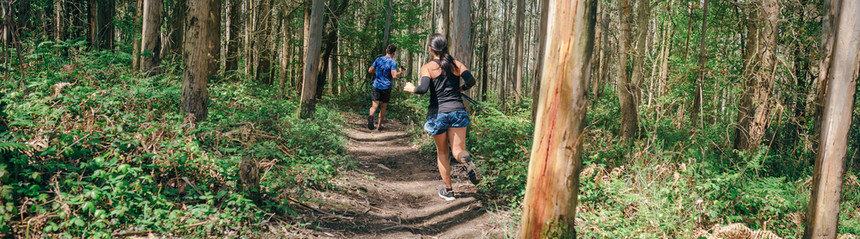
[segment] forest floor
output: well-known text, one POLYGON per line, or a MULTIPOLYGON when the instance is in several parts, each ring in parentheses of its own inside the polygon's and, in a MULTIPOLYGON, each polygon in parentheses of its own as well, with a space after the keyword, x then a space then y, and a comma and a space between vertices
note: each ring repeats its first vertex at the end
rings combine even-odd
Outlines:
POLYGON ((367 130, 365 118, 351 114, 346 116, 347 153, 358 163, 354 170, 345 171, 333 182, 339 189, 313 192, 315 200, 308 203, 327 215, 315 216, 307 228, 313 230, 302 236, 341 238, 499 238, 513 232, 506 232, 504 224, 511 221, 510 216, 488 211, 476 189, 468 180, 461 165, 453 164, 453 179, 457 200, 446 201, 438 197, 437 192, 442 186, 434 154, 420 151, 420 147, 412 142, 412 136, 407 131, 408 127, 419 127, 394 120, 386 120, 384 130, 367 130))

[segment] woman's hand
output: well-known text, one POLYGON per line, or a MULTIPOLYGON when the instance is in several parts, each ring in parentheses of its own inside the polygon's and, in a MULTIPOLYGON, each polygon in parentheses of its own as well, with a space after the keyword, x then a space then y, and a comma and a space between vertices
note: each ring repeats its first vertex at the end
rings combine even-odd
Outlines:
POLYGON ((413 83, 409 82, 407 82, 405 86, 404 85, 403 90, 410 93, 414 93, 415 85, 413 83))

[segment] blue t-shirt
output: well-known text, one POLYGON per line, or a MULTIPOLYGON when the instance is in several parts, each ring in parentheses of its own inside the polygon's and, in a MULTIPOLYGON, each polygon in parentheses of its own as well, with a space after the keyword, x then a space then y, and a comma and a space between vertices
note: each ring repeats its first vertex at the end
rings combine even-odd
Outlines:
POLYGON ((372 65, 375 69, 375 79, 373 85, 375 88, 384 90, 390 88, 392 79, 391 70, 397 69, 397 63, 391 58, 387 56, 383 56, 376 59, 372 65))

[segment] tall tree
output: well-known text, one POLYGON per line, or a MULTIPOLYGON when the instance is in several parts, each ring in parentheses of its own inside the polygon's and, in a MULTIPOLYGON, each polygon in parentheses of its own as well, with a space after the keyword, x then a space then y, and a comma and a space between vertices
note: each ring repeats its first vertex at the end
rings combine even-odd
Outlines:
MULTIPOLYGON (((545 44, 547 36, 548 6, 549 5, 548 0, 540 0, 540 33, 538 36, 538 53, 535 61, 535 71, 533 79, 533 88, 532 93, 533 105, 539 105, 539 100, 542 77, 541 73, 543 64, 543 57, 545 53, 545 44)), ((532 122, 535 122, 537 114, 537 107, 532 106, 532 122)), ((598 2, 594 4, 600 5, 598 2)))
POLYGON ((493 2, 488 0, 484 0, 484 19, 485 17, 484 26, 484 37, 482 51, 482 72, 481 91, 482 93, 481 98, 482 102, 487 100, 489 80, 488 81, 489 75, 489 58, 490 38, 492 31, 491 29, 492 15, 490 15, 490 2, 493 2))
MULTIPOLYGON (((636 32, 636 48, 628 51, 631 52, 630 59, 633 59, 632 75, 629 83, 629 87, 633 94, 633 99, 634 107, 638 107, 641 101, 641 86, 645 79, 645 72, 646 56, 649 46, 647 43, 648 37, 652 32, 650 30, 650 19, 651 11, 650 0, 639 0, 637 6, 637 14, 636 23, 637 27, 636 32)), ((638 108, 635 116, 638 118, 638 108)))
POLYGON ((549 21, 547 39, 544 60, 539 108, 536 122, 525 195, 521 226, 521 238, 575 238, 575 217, 579 187, 579 176, 582 165, 582 141, 587 102, 586 95, 587 84, 589 80, 594 37, 596 0, 555 0, 549 2, 549 21))
POLYGON ((317 88, 316 97, 319 100, 323 95, 327 80, 335 81, 336 79, 328 78, 330 62, 334 52, 338 45, 338 25, 337 20, 345 10, 349 2, 346 0, 337 0, 335 1, 330 1, 328 6, 329 14, 324 14, 323 24, 328 26, 328 30, 323 37, 323 43, 321 51, 321 57, 317 88))
POLYGON ((739 150, 756 150, 761 142, 768 124, 770 97, 774 82, 774 73, 776 65, 776 54, 779 6, 777 0, 760 0, 753 3, 749 12, 750 16, 747 22, 748 35, 744 63, 744 73, 745 83, 744 90, 738 111, 738 124, 735 137, 735 148, 739 150))
MULTIPOLYGON (((140 69, 140 63, 141 57, 140 55, 141 41, 137 40, 137 33, 143 32, 138 30, 140 29, 135 28, 136 32, 132 34, 133 48, 133 59, 132 63, 134 71, 138 71, 142 69, 140 69)), ((135 15, 133 22, 133 26, 140 26, 142 21, 143 7, 143 0, 133 0, 136 2, 135 15)))
POLYGON ((380 47, 380 54, 384 54, 385 49, 389 44, 390 35, 391 30, 392 10, 393 6, 392 5, 392 0, 386 0, 386 9, 385 22, 384 39, 382 47, 380 47))
MULTIPOLYGON (((819 51, 826 53, 831 52, 834 42, 833 34, 837 19, 835 17, 839 15, 839 2, 836 0, 825 0, 823 3, 823 11, 821 23, 821 42, 819 46, 819 51)), ((829 84, 827 81, 827 72, 831 59, 831 54, 823 54, 818 63, 819 73, 814 84, 818 86, 813 96, 814 100, 810 103, 810 113, 815 122, 821 122, 822 112, 824 99, 826 90, 829 84)), ((814 124, 812 139, 816 140, 820 138, 821 124, 814 124)))
POLYGON ((114 27, 113 20, 115 13, 114 0, 88 0, 89 9, 88 13, 89 27, 89 33, 88 37, 94 49, 113 49, 114 33, 114 27))
POLYGON ((254 78, 259 82, 265 84, 272 84, 271 70, 272 52, 270 40, 273 39, 269 36, 272 34, 271 27, 271 21, 272 11, 271 0, 257 0, 257 6, 256 11, 258 11, 256 16, 254 48, 257 58, 258 56, 254 78))
POLYGON ((312 118, 315 110, 316 97, 315 97, 320 60, 319 54, 321 49, 322 34, 324 22, 323 21, 323 9, 324 7, 323 0, 312 0, 310 19, 307 30, 309 31, 305 37, 307 44, 305 58, 303 82, 301 97, 299 117, 305 119, 312 118))
POLYGON ((617 88, 621 114, 621 129, 622 137, 629 142, 635 135, 638 129, 638 110, 636 104, 637 86, 631 83, 628 77, 628 72, 627 65, 628 57, 632 54, 629 49, 630 45, 630 40, 631 24, 630 22, 631 8, 629 0, 621 0, 619 3, 619 19, 621 28, 618 38, 618 59, 615 66, 617 88))
POLYGON ((65 31, 66 27, 64 19, 65 13, 64 9, 65 5, 65 0, 54 0, 54 4, 53 8, 54 14, 54 19, 52 19, 54 23, 54 41, 61 41, 65 40, 65 31))
POLYGON ((207 117, 209 101, 207 84, 211 76, 215 74, 219 66, 220 50, 220 0, 188 0, 188 13, 185 20, 186 29, 183 58, 184 65, 181 102, 181 108, 184 113, 192 115, 194 120, 199 122, 207 117))
POLYGON ((228 0, 227 15, 228 13, 226 33, 227 41, 225 72, 237 71, 238 67, 240 34, 242 28, 241 17, 241 0, 228 0))
POLYGON ((848 146, 848 135, 850 131, 857 79, 860 68, 860 58, 857 53, 860 52, 860 2, 852 0, 833 0, 830 7, 834 7, 838 12, 828 11, 829 17, 837 21, 829 40, 833 42, 832 51, 825 53, 830 59, 826 74, 828 86, 826 90, 822 115, 819 151, 816 157, 812 184, 813 188, 806 216, 805 228, 803 238, 836 238, 840 208, 840 201, 845 170, 846 150, 848 146))
POLYGON ((690 122, 698 122, 697 127, 703 127, 703 121, 702 117, 703 111, 703 85, 706 72, 707 54, 705 42, 707 34, 707 22, 709 0, 705 0, 704 3, 701 34, 699 58, 699 63, 697 67, 698 74, 697 83, 697 89, 695 93, 693 108, 691 111, 691 115, 690 122))
MULTIPOLYGON (((451 6, 451 20, 449 44, 451 54, 458 60, 468 67, 471 67, 471 62, 472 53, 470 31, 471 33, 471 0, 456 0, 451 6)), ((463 101, 467 109, 471 109, 468 101, 463 101)), ((461 78, 461 84, 463 84, 463 80, 461 78)))
POLYGON ((141 57, 140 63, 141 65, 140 70, 145 71, 147 77, 152 76, 159 64, 161 45, 160 31, 162 23, 162 0, 144 0, 143 7, 143 22, 140 57, 141 57))
POLYGON ((516 24, 515 37, 515 53, 514 57, 515 63, 514 67, 515 89, 515 96, 516 102, 519 102, 521 98, 523 85, 523 46, 524 38, 523 34, 524 30, 525 6, 525 0, 517 0, 516 24))
POLYGON ((175 54, 178 55, 182 53, 183 41, 185 32, 185 28, 184 21, 186 15, 187 9, 187 0, 174 0, 173 12, 171 18, 170 24, 170 28, 171 28, 169 45, 171 54, 175 54))

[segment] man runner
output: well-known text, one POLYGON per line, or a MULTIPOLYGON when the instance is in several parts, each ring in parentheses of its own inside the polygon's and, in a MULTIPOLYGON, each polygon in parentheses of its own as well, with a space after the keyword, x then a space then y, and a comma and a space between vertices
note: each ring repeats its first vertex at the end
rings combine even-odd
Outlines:
POLYGON ((371 130, 378 128, 379 130, 383 130, 383 122, 385 115, 387 106, 390 100, 391 94, 391 80, 398 78, 402 71, 402 69, 398 70, 397 63, 392 59, 397 49, 395 45, 391 44, 386 47, 386 55, 378 58, 374 61, 373 65, 369 68, 368 72, 376 75, 373 83, 372 96, 372 105, 369 111, 367 127, 371 130), (380 104, 381 101, 381 107, 378 119, 378 127, 374 127, 373 117, 380 104))

